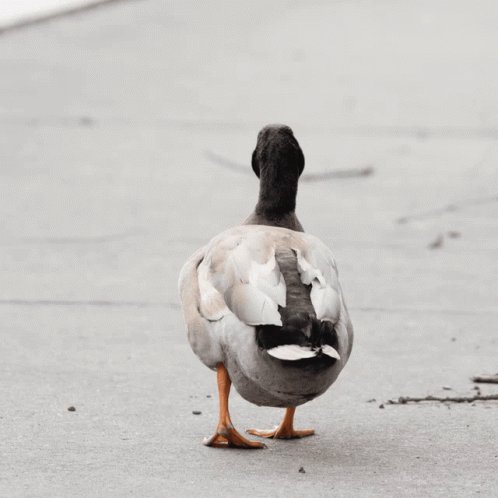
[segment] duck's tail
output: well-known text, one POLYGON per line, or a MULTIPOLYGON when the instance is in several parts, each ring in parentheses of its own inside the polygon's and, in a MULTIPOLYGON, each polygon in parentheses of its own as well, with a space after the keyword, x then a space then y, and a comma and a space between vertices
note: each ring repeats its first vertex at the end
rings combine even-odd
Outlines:
POLYGON ((280 360, 293 361, 327 357, 333 361, 341 359, 338 350, 338 337, 333 324, 327 320, 322 321, 305 313, 299 313, 287 320, 283 326, 267 325, 256 326, 256 339, 259 347, 265 350, 271 356, 280 360))

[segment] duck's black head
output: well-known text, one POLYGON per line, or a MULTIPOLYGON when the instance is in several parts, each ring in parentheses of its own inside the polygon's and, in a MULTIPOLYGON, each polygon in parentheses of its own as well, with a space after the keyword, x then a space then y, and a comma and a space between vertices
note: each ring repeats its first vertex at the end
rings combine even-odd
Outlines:
POLYGON ((252 156, 252 168, 259 179, 263 176, 268 176, 270 181, 273 178, 278 177, 280 181, 284 181, 287 177, 297 182, 304 168, 304 155, 290 127, 278 124, 266 125, 258 134, 256 147, 252 156))
POLYGON ((249 224, 258 224, 283 227, 303 232, 303 228, 295 214, 296 198, 299 178, 304 168, 304 155, 290 128, 284 125, 268 125, 261 130, 258 135, 257 144, 252 156, 252 168, 260 180, 259 198, 254 212, 244 223, 249 224))

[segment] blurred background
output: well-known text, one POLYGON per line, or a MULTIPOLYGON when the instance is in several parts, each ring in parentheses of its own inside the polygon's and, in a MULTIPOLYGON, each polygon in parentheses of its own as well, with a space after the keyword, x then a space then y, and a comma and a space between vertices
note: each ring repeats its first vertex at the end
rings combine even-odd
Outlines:
POLYGON ((75 12, 83 9, 105 4, 114 0, 2 0, 0 7, 0 30, 13 29, 33 23, 42 22, 51 18, 75 12))
MULTIPOLYGON (((261 496, 323 495, 325 485, 344 496, 474 496, 492 496, 496 451, 496 403, 383 407, 386 400, 402 395, 472 394, 469 376, 497 371, 498 270, 498 120, 497 5, 495 1, 273 0, 264 2, 127 0, 98 2, 25 0, 0 3, 0 355, 2 412, 4 496, 91 496, 158 496, 170 488, 195 496, 201 484, 208 497, 233 492, 261 496), (176 291, 177 273, 187 257, 219 231, 242 222, 255 205, 259 185, 249 166, 259 128, 274 121, 291 126, 305 153, 307 176, 300 185, 297 213, 305 228, 333 247, 356 332, 355 351, 337 386, 298 413, 300 424, 315 426, 319 435, 310 441, 276 445, 262 456, 210 452, 199 444, 217 423, 214 376, 195 358, 186 341, 176 291), (306 476, 296 473, 300 465, 310 470, 306 476), (219 468, 231 468, 220 478, 219 468)), ((276 424, 279 410, 253 408, 233 394, 233 415, 241 426, 276 424)))

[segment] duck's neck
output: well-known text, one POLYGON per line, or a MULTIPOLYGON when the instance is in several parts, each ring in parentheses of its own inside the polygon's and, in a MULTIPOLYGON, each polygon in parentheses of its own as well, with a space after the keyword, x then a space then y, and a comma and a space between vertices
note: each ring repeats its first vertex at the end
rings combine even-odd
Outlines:
POLYGON ((273 169, 269 169, 261 172, 259 198, 255 210, 257 214, 274 217, 294 213, 296 207, 297 185, 298 179, 288 176, 280 175, 273 169))
POLYGON ((270 170, 261 172, 259 198, 253 214, 246 220, 245 224, 257 224, 275 226, 287 228, 298 231, 303 231, 303 228, 295 214, 298 178, 293 178, 289 176, 283 177, 274 170, 270 170))

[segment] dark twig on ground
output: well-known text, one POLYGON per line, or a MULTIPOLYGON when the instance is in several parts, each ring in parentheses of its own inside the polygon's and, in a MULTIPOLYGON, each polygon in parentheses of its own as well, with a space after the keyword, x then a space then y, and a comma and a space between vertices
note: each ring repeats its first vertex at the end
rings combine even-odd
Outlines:
MULTIPOLYGON (((313 182, 331 179, 332 178, 346 178, 363 177, 372 175, 374 171, 374 168, 370 166, 355 168, 341 170, 323 171, 325 172, 304 174, 302 177, 302 181, 307 182, 313 182)), ((250 174, 252 170, 249 166, 242 165, 211 151, 205 151, 205 156, 213 163, 231 170, 246 174, 250 174)))
POLYGON ((430 395, 423 397, 418 397, 402 396, 395 400, 388 400, 386 404, 393 405, 399 405, 411 403, 428 402, 434 401, 438 402, 447 403, 471 403, 477 401, 483 401, 498 400, 498 392, 497 394, 485 395, 463 396, 459 396, 443 397, 430 395))
POLYGON ((471 380, 476 383, 489 383, 498 384, 498 372, 497 374, 493 374, 487 375, 489 374, 483 374, 476 376, 472 377, 471 380))
POLYGON ((326 180, 332 178, 350 178, 368 176, 372 175, 374 171, 374 168, 370 166, 359 168, 353 168, 341 170, 334 170, 326 172, 316 173, 312 173, 304 174, 302 178, 303 182, 312 182, 326 180))

